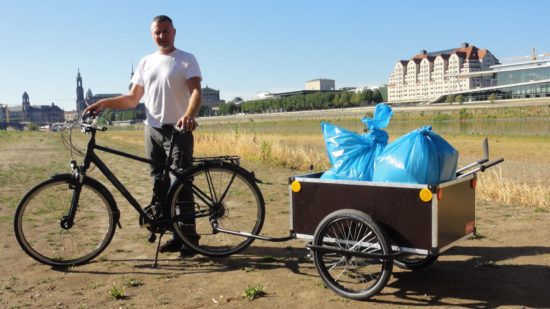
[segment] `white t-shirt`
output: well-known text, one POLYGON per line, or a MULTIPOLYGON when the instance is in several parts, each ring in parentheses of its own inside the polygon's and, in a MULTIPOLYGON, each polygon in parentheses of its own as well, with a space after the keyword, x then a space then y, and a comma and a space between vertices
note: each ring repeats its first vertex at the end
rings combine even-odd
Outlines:
POLYGON ((158 128, 165 124, 176 124, 178 119, 183 116, 188 107, 190 96, 189 90, 187 84, 187 80, 194 77, 202 78, 199 66, 196 58, 191 54, 178 49, 167 55, 163 55, 158 52, 148 55, 141 59, 137 69, 132 78, 131 82, 144 87, 144 97, 146 109, 146 124, 158 128))

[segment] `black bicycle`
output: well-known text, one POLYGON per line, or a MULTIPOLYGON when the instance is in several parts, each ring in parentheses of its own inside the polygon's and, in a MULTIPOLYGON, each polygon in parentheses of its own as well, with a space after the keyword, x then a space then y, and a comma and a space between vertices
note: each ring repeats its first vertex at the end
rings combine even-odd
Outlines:
POLYGON ((239 252, 250 245, 260 232, 265 218, 264 200, 254 174, 241 167, 237 156, 208 157, 194 158, 192 166, 184 170, 171 168, 174 134, 187 134, 174 129, 169 155, 164 166, 161 186, 170 186, 165 199, 159 196, 159 186, 155 185, 151 204, 143 208, 96 154, 96 150, 102 151, 145 163, 151 163, 150 160, 96 144, 96 133, 107 129, 96 125, 91 117, 78 122, 83 131, 90 136, 81 166, 71 159, 72 173, 58 174, 32 188, 21 200, 16 210, 14 222, 15 235, 20 245, 27 254, 39 262, 52 266, 65 267, 84 264, 95 258, 108 246, 114 235, 117 224, 120 228, 120 212, 112 195, 102 183, 86 175, 93 163, 140 215, 139 223, 150 231, 148 241, 153 242, 160 233, 153 267, 157 265, 160 241, 164 233, 170 230, 179 235, 187 247, 203 255, 211 257, 223 257, 239 252), (174 175, 177 180, 171 183, 169 175, 174 175))

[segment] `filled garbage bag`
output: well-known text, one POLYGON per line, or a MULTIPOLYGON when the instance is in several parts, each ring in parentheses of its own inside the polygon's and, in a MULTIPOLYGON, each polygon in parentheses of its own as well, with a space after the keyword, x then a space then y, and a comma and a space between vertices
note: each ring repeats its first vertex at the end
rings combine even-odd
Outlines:
POLYGON ((374 162, 377 156, 381 154, 388 141, 388 134, 381 129, 387 126, 392 115, 391 108, 385 104, 378 104, 375 108, 374 116, 372 119, 364 118, 362 120, 370 131, 370 132, 362 134, 347 130, 326 122, 321 123, 323 134, 328 155, 332 168, 325 172, 320 179, 349 180, 355 180, 368 181, 372 180, 374 162))
POLYGON ((366 128, 369 130, 382 129, 387 127, 392 116, 393 112, 390 106, 384 103, 380 103, 375 106, 373 118, 372 119, 367 117, 362 118, 362 122, 364 123, 366 128))
POLYGON ((378 182, 393 182, 423 184, 435 184, 451 180, 456 178, 456 172, 458 157, 458 152, 444 139, 432 131, 431 126, 425 126, 402 136, 386 146, 382 154, 377 157, 374 167, 373 181, 378 182))

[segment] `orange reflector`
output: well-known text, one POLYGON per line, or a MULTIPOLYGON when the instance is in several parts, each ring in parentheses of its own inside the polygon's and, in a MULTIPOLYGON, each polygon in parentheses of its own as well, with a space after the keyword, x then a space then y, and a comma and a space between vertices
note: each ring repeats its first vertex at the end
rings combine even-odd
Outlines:
POLYGON ((429 189, 425 188, 424 188, 420 190, 419 195, 420 199, 424 202, 428 202, 432 200, 433 195, 431 191, 429 189))
POLYGON ((472 189, 476 189, 475 188, 477 184, 477 178, 474 178, 470 180, 470 186, 472 189))
POLYGON ((291 190, 296 193, 301 191, 301 185, 299 181, 295 180, 291 183, 291 190))
POLYGON ((475 226, 475 220, 474 220, 467 222, 465 225, 465 234, 467 234, 474 233, 476 229, 475 226))
POLYGON ((443 190, 440 188, 438 188, 437 191, 437 199, 440 200, 442 199, 443 195, 443 190))

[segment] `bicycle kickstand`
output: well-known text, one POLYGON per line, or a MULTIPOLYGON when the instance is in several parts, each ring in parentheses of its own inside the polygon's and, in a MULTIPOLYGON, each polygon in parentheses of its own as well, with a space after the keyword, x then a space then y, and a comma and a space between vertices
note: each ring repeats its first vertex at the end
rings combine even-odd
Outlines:
POLYGON ((152 264, 151 268, 158 268, 158 258, 160 247, 162 236, 163 236, 165 232, 163 231, 161 231, 159 237, 157 247, 155 258, 153 265, 152 264))

